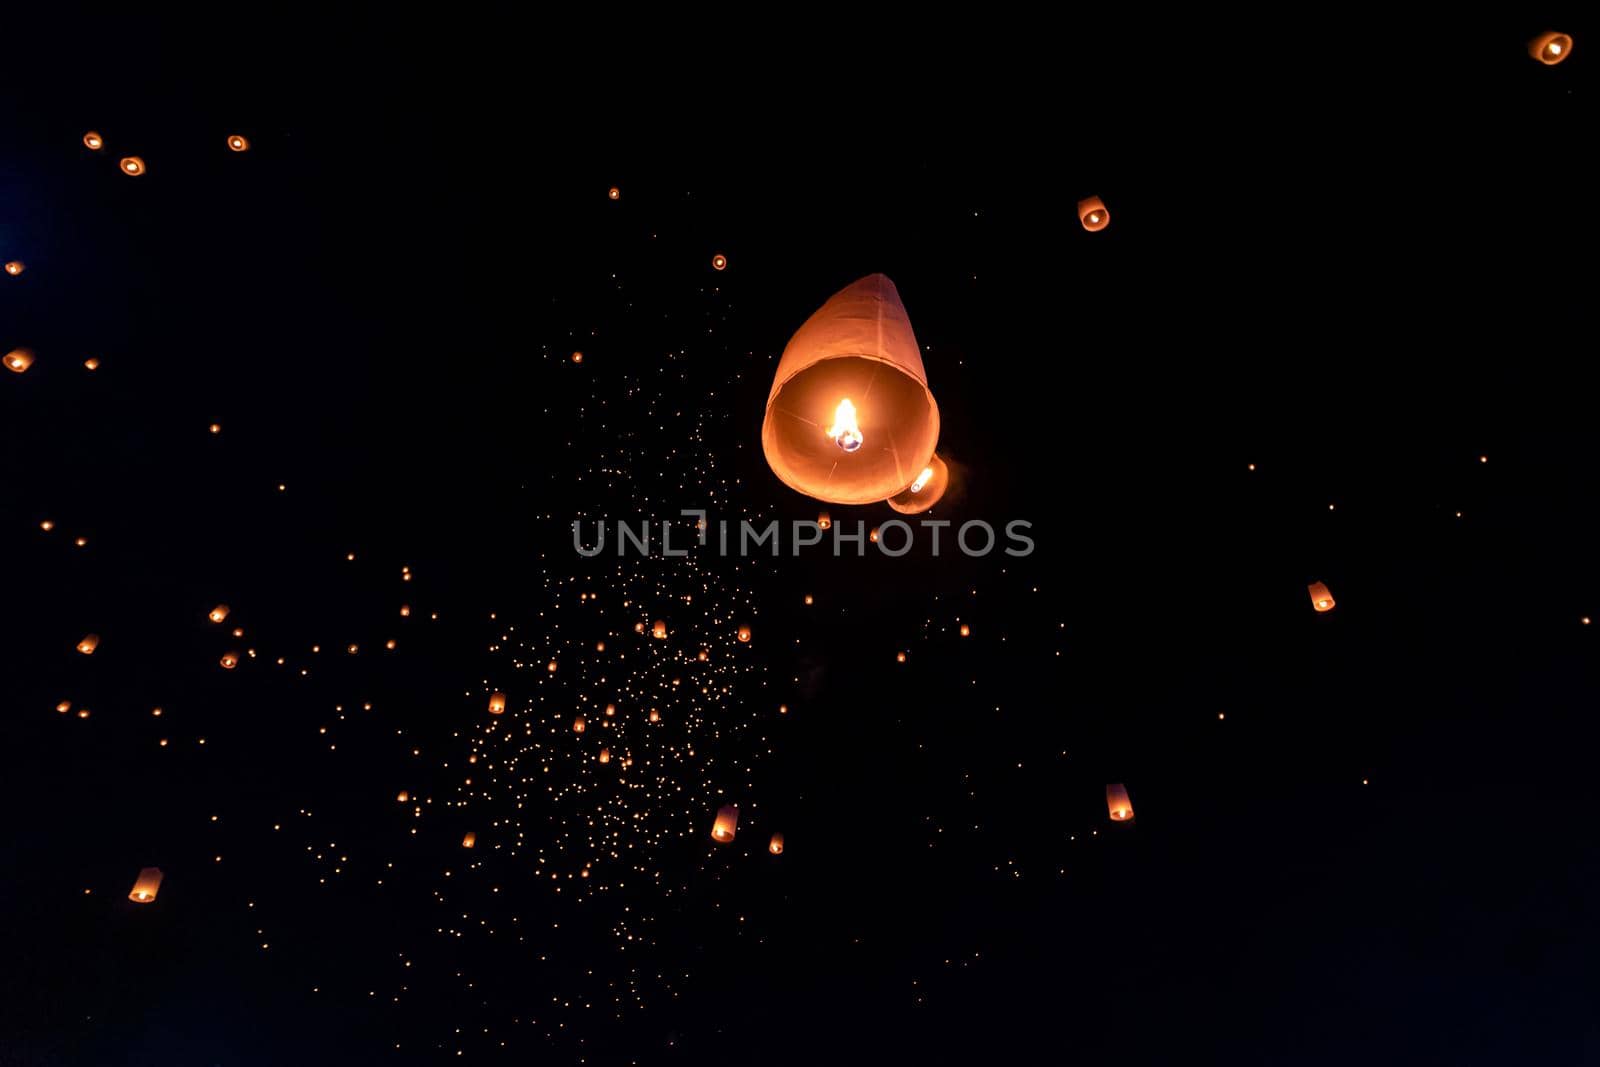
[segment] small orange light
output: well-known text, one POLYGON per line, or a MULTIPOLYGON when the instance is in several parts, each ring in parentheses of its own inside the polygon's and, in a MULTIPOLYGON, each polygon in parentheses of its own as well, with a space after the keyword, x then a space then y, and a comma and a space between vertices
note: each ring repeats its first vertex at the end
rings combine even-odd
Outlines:
POLYGON ((22 261, 14 260, 5 263, 4 268, 6 273, 13 276, 17 276, 24 272, 26 266, 22 261))
POLYGON ((620 198, 620 189, 613 185, 608 191, 608 199, 615 201, 620 198))
POLYGON ((1078 214, 1083 227, 1090 232, 1097 232, 1109 226, 1109 213, 1100 197, 1095 196, 1086 198, 1078 202, 1078 214))
POLYGON ((120 166, 122 172, 131 176, 143 175, 146 170, 146 164, 140 156, 129 156, 121 159, 120 166))
POLYGON ((92 130, 85 133, 82 139, 82 143, 91 150, 98 151, 103 147, 104 143, 101 135, 92 130))
POLYGON ((223 654, 219 662, 224 669, 231 670, 238 666, 239 659, 236 653, 231 652, 223 654))
POLYGON ((720 271, 725 270, 728 262, 726 256, 718 252, 712 258, 712 265, 715 270, 720 271))
POLYGON ((250 142, 243 136, 235 134, 228 137, 227 142, 229 148, 235 152, 242 152, 247 151, 250 147, 250 142))

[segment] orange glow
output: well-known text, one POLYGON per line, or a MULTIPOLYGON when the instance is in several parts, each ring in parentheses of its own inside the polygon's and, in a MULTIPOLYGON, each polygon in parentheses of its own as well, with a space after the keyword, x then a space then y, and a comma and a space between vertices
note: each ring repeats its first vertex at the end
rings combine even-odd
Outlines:
POLYGON ((584 733, 586 729, 586 721, 584 716, 579 715, 574 718, 572 729, 576 733, 584 733))
POLYGON ((723 255, 719 253, 712 256, 712 265, 715 270, 721 271, 725 269, 727 265, 727 258, 723 255))
POLYGON ((64 714, 71 710, 71 702, 63 700, 56 707, 57 712, 64 714))
POLYGON ((488 706, 489 713, 493 715, 499 715, 503 713, 505 709, 506 701, 505 695, 500 692, 496 692, 491 695, 488 706))
POLYGON ((462 847, 468 849, 474 848, 476 843, 476 836, 475 832, 467 832, 464 836, 462 842, 462 847))
POLYGON ((735 837, 738 814, 737 806, 728 805, 720 808, 717 813, 712 830, 712 838, 720 843, 731 842, 735 837))
POLYGON ((605 706, 604 713, 606 717, 614 717, 616 713, 616 705, 609 703, 605 706))
POLYGON ((652 637, 658 639, 665 639, 667 636, 667 627, 664 621, 658 620, 653 623, 652 630, 652 637))
POLYGON ((409 617, 411 613, 411 609, 409 605, 401 605, 399 613, 402 617, 409 617))
POLYGON ((897 653, 896 659, 898 663, 905 663, 907 660, 907 654, 903 651, 897 653))
POLYGON ((129 156, 121 159, 119 166, 123 173, 133 176, 138 176, 144 174, 146 170, 146 164, 140 156, 129 156))
POLYGON ((235 134, 228 137, 227 142, 229 148, 235 152, 244 152, 250 148, 250 142, 243 136, 235 134))
POLYGON ((806 594, 803 599, 803 601, 806 606, 810 606, 814 604, 814 597, 810 594, 806 594))
POLYGON ((609 199, 615 201, 620 198, 620 189, 614 185, 608 191, 608 195, 609 199))
POLYGON ((870 542, 876 544, 879 540, 879 529, 876 527, 872 527, 869 533, 870 542))
POLYGON ((408 791, 402 790, 397 794, 397 802, 401 803, 405 803, 409 801, 410 795, 408 791))
POLYGON ((1315 612, 1324 613, 1333 610, 1336 603, 1327 586, 1321 582, 1314 582, 1307 587, 1315 612))
POLYGON ((929 462, 938 438, 939 413, 927 382, 920 349, 898 292, 887 276, 876 274, 861 279, 832 296, 790 338, 776 369, 762 428, 762 447, 767 463, 781 482, 804 494, 834 505, 878 503, 905 488, 929 462))
POLYGON ((605 652, 605 641, 599 641, 596 645, 596 652, 605 652))
POLYGON ((232 670, 237 666, 239 659, 236 653, 230 652, 224 654, 219 661, 221 667, 228 670, 232 670))
POLYGON ((960 637, 966 637, 971 635, 970 626, 966 624, 962 624, 959 629, 960 637))
POLYGON ((607 764, 611 761, 611 756, 608 748, 602 748, 598 757, 600 764, 607 764))
POLYGON ((82 143, 91 150, 99 150, 104 146, 103 138, 95 131, 92 130, 85 133, 82 139, 82 143))
POLYGON ((584 353, 581 351, 574 351, 571 355, 571 361, 575 364, 581 364, 584 359, 584 353))
POLYGON ((773 833, 769 842, 769 852, 774 855, 782 855, 784 848, 784 835, 781 833, 773 833))
POLYGON ((23 348, 13 349, 6 357, 4 361, 7 368, 16 373, 24 373, 34 363, 34 355, 31 350, 23 348))
POLYGON ((1079 218, 1086 231, 1095 232, 1102 230, 1109 225, 1109 213, 1100 197, 1094 196, 1079 201, 1077 206, 1079 218))
POLYGON ((92 357, 84 361, 83 366, 90 371, 94 371, 98 369, 100 365, 100 361, 96 358, 92 357))
POLYGON ((919 514, 930 509, 942 499, 950 485, 950 469, 943 458, 935 454, 929 463, 903 491, 889 498, 887 502, 892 510, 904 514, 919 514))
POLYGON ((547 663, 547 673, 555 673, 558 669, 558 662, 553 660, 547 663))
POLYGON ((100 639, 97 634, 87 634, 76 646, 78 652, 87 655, 93 654, 97 647, 100 639))
POLYGON ((142 868, 129 894, 129 900, 138 903, 150 903, 156 899, 163 876, 162 871, 157 867, 142 868))
POLYGON ((818 527, 822 530, 827 530, 831 528, 831 518, 828 512, 824 511, 818 513, 817 521, 818 527))
POLYGON ((701 662, 706 662, 709 658, 709 652, 705 649, 701 649, 697 654, 697 660, 701 662))
POLYGON ((25 265, 22 261, 14 260, 5 263, 4 268, 6 273, 13 276, 20 275, 25 269, 25 265))
POLYGON ((1539 36, 1529 43, 1529 55, 1545 65, 1554 65, 1563 61, 1571 54, 1572 40, 1569 35, 1556 32, 1548 32, 1539 36))
POLYGON ((230 612, 230 608, 225 604, 217 604, 208 614, 209 620, 214 623, 221 623, 227 618, 230 612))
POLYGON ((656 709, 652 708, 649 713, 648 717, 650 722, 654 723, 659 722, 661 717, 659 711, 656 709))
POLYGON ((1106 794, 1109 816, 1114 821, 1130 821, 1133 817, 1133 809, 1125 786, 1121 784, 1111 784, 1106 787, 1106 794))
POLYGON ((748 643, 751 639, 751 630, 749 626, 739 626, 737 633, 737 640, 742 643, 748 643))

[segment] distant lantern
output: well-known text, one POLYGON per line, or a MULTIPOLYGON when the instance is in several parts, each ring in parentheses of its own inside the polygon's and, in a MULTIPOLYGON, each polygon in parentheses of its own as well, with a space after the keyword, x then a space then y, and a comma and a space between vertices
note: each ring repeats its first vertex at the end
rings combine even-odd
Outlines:
POLYGON ((488 708, 489 713, 493 715, 498 715, 503 713, 505 709, 506 698, 504 694, 500 692, 494 692, 490 698, 488 708))
POLYGON ((728 805, 720 808, 717 813, 712 830, 712 838, 720 843, 727 843, 734 839, 738 815, 737 806, 728 805))
POLYGON ((762 431, 762 447, 767 462, 780 481, 803 494, 832 504, 874 504, 903 491, 930 461, 939 435, 939 410, 928 387, 920 349, 898 292, 889 278, 876 273, 857 281, 834 295, 797 330, 782 353, 768 399, 762 431))
POLYGON ((737 631, 737 640, 742 643, 748 643, 751 639, 751 630, 749 626, 740 626, 737 631))
POLYGON ((970 636, 971 631, 969 624, 961 624, 959 628, 959 633, 962 638, 970 636))
POLYGON ((614 717, 616 712, 616 708, 615 704, 609 703, 605 706, 604 713, 607 717, 614 717))
POLYGON ((583 733, 586 729, 586 718, 582 715, 577 715, 574 719, 572 728, 575 733, 583 733))
POLYGON ((611 756, 608 748, 602 748, 598 757, 600 764, 607 764, 611 761, 611 756))
POLYGON ((781 855, 784 848, 784 835, 781 833, 775 833, 771 835, 769 843, 769 852, 774 855, 781 855))
POLYGON ((1106 794, 1109 816, 1114 821, 1130 821, 1133 817, 1133 809, 1125 786, 1121 784, 1111 784, 1106 787, 1106 794))
POLYGON ((1100 197, 1093 196, 1079 201, 1077 207, 1080 220, 1083 226, 1087 231, 1096 232, 1104 229, 1109 223, 1109 213, 1100 197))
POLYGON ((405 803, 409 801, 410 795, 408 791, 402 790, 397 794, 397 802, 401 803, 405 803))
POLYGON ((697 661, 704 662, 709 659, 709 652, 705 649, 701 649, 697 654, 697 661))
POLYGON ((869 540, 875 544, 879 542, 879 529, 876 527, 872 527, 869 533, 869 540))
POLYGON ((236 134, 230 135, 227 139, 227 144, 230 149, 235 152, 242 152, 247 151, 250 147, 250 143, 246 137, 236 134))
POLYGON ((558 669, 558 664, 556 660, 552 660, 547 663, 547 673, 555 673, 558 669))
POLYGON ((22 261, 14 260, 5 263, 4 268, 6 273, 13 276, 17 276, 24 272, 26 266, 22 261))
POLYGON ((220 666, 224 669, 231 670, 235 668, 239 661, 238 654, 231 652, 227 652, 219 660, 220 666))
POLYGON ((98 635, 92 633, 85 636, 76 646, 78 652, 87 655, 93 654, 97 647, 100 639, 98 635))
POLYGON ((645 623, 642 621, 635 623, 634 627, 635 633, 643 633, 645 629, 645 623))
POLYGON ((820 511, 816 521, 820 530, 829 530, 831 527, 831 517, 827 511, 820 511))
POLYGON ((608 199, 615 201, 620 198, 620 188, 613 186, 608 189, 608 199))
POLYGON ((403 617, 409 617, 411 613, 411 609, 409 605, 401 605, 399 613, 403 617))
POLYGON ((471 849, 475 847, 476 839, 475 832, 467 832, 462 839, 462 848, 471 849))
POLYGON ((905 663, 907 660, 907 655, 903 650, 897 653, 896 658, 898 663, 905 663))
POLYGON ((56 707, 57 712, 64 714, 70 711, 72 706, 70 701, 65 700, 58 703, 56 707))
POLYGON ((605 652, 605 641, 600 641, 596 643, 596 652, 605 652))
POLYGON ((142 868, 129 894, 129 900, 138 903, 149 903, 155 900, 163 877, 163 872, 157 867, 142 868))
POLYGON ((724 270, 727 265, 727 259, 723 254, 717 253, 712 258, 712 265, 715 270, 720 271, 724 270))
POLYGON ((208 614, 209 620, 214 623, 221 623, 227 618, 230 612, 229 606, 225 604, 217 604, 208 614))
POLYGON ((575 364, 581 364, 584 359, 584 353, 581 351, 574 351, 571 355, 571 361, 575 364))
POLYGON ((649 713, 648 718, 650 722, 655 723, 660 721, 660 712, 656 709, 652 708, 649 713))
POLYGON ((904 514, 918 514, 928 510, 940 501, 948 488, 950 477, 949 467, 941 457, 936 454, 904 491, 889 498, 887 502, 894 511, 904 514))
POLYGON ((98 358, 91 357, 84 361, 83 366, 90 371, 94 371, 98 369, 100 365, 100 362, 98 358))
POLYGON ((31 350, 23 348, 13 349, 5 358, 4 362, 7 368, 16 373, 24 373, 34 363, 34 355, 31 350))
POLYGON ((1554 65, 1563 61, 1570 55, 1572 47, 1572 38, 1567 34, 1555 32, 1548 32, 1539 36, 1529 43, 1529 55, 1546 65, 1554 65))
POLYGON ((120 168, 123 173, 133 176, 138 176, 144 174, 146 170, 146 164, 140 156, 129 156, 121 159, 120 168))
POLYGON ((665 621, 658 620, 653 623, 652 630, 652 637, 656 639, 665 639, 667 636, 667 627, 665 621))
POLYGON ((1336 603, 1327 586, 1321 582, 1314 582, 1307 587, 1315 612, 1324 613, 1333 610, 1336 603))
POLYGON ((104 143, 103 139, 99 133, 91 130, 85 133, 81 141, 88 149, 97 151, 103 148, 104 143))

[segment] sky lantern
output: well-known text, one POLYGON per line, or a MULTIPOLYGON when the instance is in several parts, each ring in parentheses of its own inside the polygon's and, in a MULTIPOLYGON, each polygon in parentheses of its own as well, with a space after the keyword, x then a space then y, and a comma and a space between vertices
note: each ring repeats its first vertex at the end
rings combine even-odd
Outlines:
POLYGON ((105 145, 102 136, 97 132, 92 130, 87 132, 83 135, 82 142, 88 149, 96 151, 100 150, 105 145))
POLYGON ((697 654, 697 660, 701 662, 706 662, 709 658, 709 651, 706 649, 701 649, 697 654))
POLYGON ((586 729, 586 718, 582 715, 577 715, 574 720, 572 728, 575 733, 583 733, 586 729))
POLYGON ((961 624, 959 628, 959 633, 962 638, 970 636, 971 630, 969 624, 961 624))
POLYGON ((504 694, 497 691, 492 694, 489 701, 488 709, 490 714, 495 715, 499 715, 503 713, 505 709, 506 698, 504 694))
POLYGON ((774 855, 782 855, 784 848, 784 835, 781 833, 775 833, 771 835, 769 843, 769 852, 774 855))
POLYGON ((1097 232, 1109 226, 1109 213, 1100 197, 1092 196, 1077 202, 1078 215, 1083 226, 1088 232, 1097 232))
POLYGON ((613 186, 608 189, 608 198, 613 201, 620 200, 620 188, 613 186))
POLYGON ((141 870, 130 892, 129 899, 134 902, 143 904, 153 902, 156 898, 161 883, 163 879, 163 873, 158 867, 148 867, 141 870))
POLYGON ((1529 55, 1545 65, 1555 65, 1565 60, 1570 54, 1572 47, 1572 40, 1569 35, 1557 32, 1546 32, 1529 43, 1529 55))
POLYGON ((1335 606, 1335 601, 1325 583, 1315 582, 1308 585, 1308 591, 1315 611, 1319 613, 1330 612, 1335 606))
POLYGON ((223 669, 232 670, 238 665, 239 659, 237 653, 231 652, 227 652, 220 658, 219 663, 223 669))
POLYGON ((598 757, 600 764, 607 764, 611 761, 611 756, 608 748, 602 748, 598 757))
POLYGON ((26 269, 24 263, 18 260, 6 261, 4 266, 5 272, 9 275, 16 276, 21 274, 26 269))
POLYGON ((652 626, 652 637, 656 639, 665 639, 667 636, 667 627, 665 622, 661 620, 656 620, 652 626))
POLYGON ((584 359, 584 353, 581 351, 574 351, 571 355, 571 361, 575 364, 581 364, 584 359))
POLYGON ((857 281, 834 295, 797 330, 782 353, 768 400, 762 431, 762 446, 767 462, 780 481, 803 494, 832 504, 865 504, 879 502, 904 490, 930 461, 939 435, 939 411, 928 386, 919 347, 896 287, 888 277, 876 273, 857 281))
POLYGON ((229 606, 225 604, 217 604, 208 614, 209 620, 214 623, 222 623, 228 616, 230 612, 229 606))
POLYGON ((1129 821, 1133 819, 1133 810, 1126 787, 1121 784, 1111 784, 1106 787, 1106 794, 1109 816, 1114 821, 1129 821))
POLYGON ((146 170, 146 164, 140 156, 128 156, 122 158, 119 165, 123 173, 132 176, 139 176, 144 174, 146 170))
POLYGON ((99 358, 91 357, 84 361, 83 366, 90 371, 94 371, 98 369, 100 365, 99 358))
POLYGON ((606 717, 614 717, 616 713, 616 707, 614 703, 609 703, 605 706, 604 713, 606 717))
POLYGON ((725 270, 728 262, 725 255, 719 253, 712 256, 712 265, 715 270, 720 271, 725 270))
POLYGON ((652 708, 648 714, 648 718, 651 723, 656 723, 660 721, 660 712, 656 709, 652 708))
POLYGON ((99 635, 91 633, 85 636, 76 646, 78 652, 86 655, 90 655, 94 653, 99 643, 99 635))
POLYGON ((746 625, 741 625, 737 631, 737 640, 742 643, 748 643, 751 639, 751 631, 750 627, 746 625))
POLYGON ((408 791, 402 790, 397 795, 397 802, 401 803, 405 803, 409 801, 410 795, 408 791))
POLYGON ((31 350, 23 348, 13 349, 5 358, 4 362, 7 368, 15 373, 24 373, 34 363, 34 355, 31 350))
POLYGON ((227 137, 227 144, 230 149, 235 152, 242 152, 247 151, 250 147, 250 142, 242 135, 234 134, 227 137))
POLYGON ((475 832, 467 832, 464 836, 462 842, 462 847, 468 849, 474 848, 476 843, 476 836, 475 832))
POLYGON ((820 511, 816 521, 820 530, 827 530, 831 528, 831 517, 827 511, 820 511))
POLYGON ((720 843, 730 842, 734 839, 738 815, 737 806, 727 805, 720 808, 717 813, 712 830, 712 838, 720 843))
POLYGON ((558 669, 558 664, 556 660, 552 660, 547 663, 547 672, 554 674, 558 669))
POLYGON ((894 511, 904 514, 918 514, 928 510, 938 503, 948 488, 950 476, 949 467, 943 459, 935 453, 930 462, 903 492, 889 498, 887 502, 894 511))

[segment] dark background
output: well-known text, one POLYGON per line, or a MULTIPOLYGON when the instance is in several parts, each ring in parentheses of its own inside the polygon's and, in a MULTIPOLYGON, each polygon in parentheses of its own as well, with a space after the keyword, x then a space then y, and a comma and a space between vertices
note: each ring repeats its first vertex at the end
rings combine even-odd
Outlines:
MULTIPOLYGON (((1016 1062, 1103 1063, 1600 1063, 1593 956, 1595 634, 1596 447, 1591 392, 1594 174, 1587 28, 1561 12, 1435 24, 1230 22, 1046 32, 1032 21, 944 30, 935 41, 856 17, 776 44, 753 25, 717 27, 742 43, 698 46, 442 12, 411 22, 386 13, 201 22, 132 17, 25 29, 0 137, 0 256, 29 266, 0 285, 0 348, 33 347, 39 363, 0 382, 3 709, 0 1062, 23 1064, 543 1061, 567 1063, 1016 1062), (598 575, 570 551, 570 518, 620 504, 577 477, 622 434, 639 460, 703 489, 680 422, 646 419, 642 405, 715 414, 714 452, 735 511, 788 519, 814 515, 761 461, 758 427, 776 353, 828 294, 874 270, 897 281, 921 343, 959 482, 940 518, 1033 521, 1033 557, 835 560, 819 553, 719 576, 758 603, 766 688, 735 693, 731 714, 763 719, 772 750, 752 788, 787 833, 787 854, 695 846, 660 860, 688 893, 593 902, 469 897, 473 912, 562 922, 541 944, 436 936, 438 871, 460 851, 450 823, 415 844, 389 802, 398 776, 430 789, 455 773, 409 763, 412 743, 457 760, 490 664, 488 611, 536 627, 548 575, 598 575), (221 600, 264 656, 225 674, 205 609, 221 600), (319 885, 324 837, 370 870, 405 852, 381 893, 364 878, 319 885), (653 914, 658 943, 627 956, 606 933, 622 904, 653 914), (1542 68, 1523 43, 1548 26, 1577 38, 1571 62, 1542 68), (382 714, 341 727, 337 760, 318 741, 331 707, 369 700, 382 714), (153 863, 168 875, 155 905, 125 902, 133 875, 153 863), (1105 783, 1128 783, 1137 822, 1106 822, 1105 783), (1073 205, 1102 195, 1113 225, 1086 234, 1073 205), (630 980, 649 992, 644 1011, 607 1009, 630 980), (1318 617, 1304 591, 1326 580, 1339 607, 1318 617), (123 148, 150 164, 138 180, 115 173, 123 148), (394 625, 400 599, 442 617, 394 625), (71 648, 89 630, 106 639, 92 659, 71 648)), ((836 521, 888 519, 881 508, 830 508, 836 521)))

